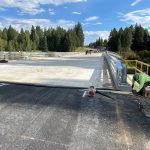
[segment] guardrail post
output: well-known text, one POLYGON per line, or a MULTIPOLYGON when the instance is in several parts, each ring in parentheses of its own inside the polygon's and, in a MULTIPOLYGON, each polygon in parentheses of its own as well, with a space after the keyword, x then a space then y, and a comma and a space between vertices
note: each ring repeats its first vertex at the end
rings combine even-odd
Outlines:
MULTIPOLYGON (((136 67, 137 69, 137 59, 136 61, 136 67)), ((137 72, 135 68, 135 73, 137 73, 137 72)))

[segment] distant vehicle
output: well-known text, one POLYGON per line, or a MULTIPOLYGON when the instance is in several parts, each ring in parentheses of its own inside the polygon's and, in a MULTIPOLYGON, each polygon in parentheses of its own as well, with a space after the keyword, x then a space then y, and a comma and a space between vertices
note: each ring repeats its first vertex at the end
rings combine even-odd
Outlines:
POLYGON ((98 49, 92 49, 88 50, 85 52, 87 56, 87 54, 95 53, 99 53, 101 51, 98 49))

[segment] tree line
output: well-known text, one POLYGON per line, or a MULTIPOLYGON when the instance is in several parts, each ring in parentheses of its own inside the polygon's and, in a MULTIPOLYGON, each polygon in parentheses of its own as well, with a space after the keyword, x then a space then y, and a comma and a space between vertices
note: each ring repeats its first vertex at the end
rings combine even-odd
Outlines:
POLYGON ((136 52, 138 52, 144 50, 149 50, 150 52, 150 34, 148 30, 144 28, 140 25, 136 24, 135 26, 131 25, 130 27, 126 27, 124 30, 122 27, 118 30, 115 28, 112 30, 111 31, 109 36, 108 41, 101 38, 100 38, 94 42, 89 44, 90 47, 94 47, 95 48, 100 47, 107 46, 108 49, 115 52, 119 51, 123 51, 132 50, 136 52))
POLYGON ((143 61, 147 63, 150 63, 150 34, 148 30, 144 28, 140 25, 136 24, 135 26, 132 25, 123 29, 122 26, 118 31, 115 27, 113 30, 112 29, 109 36, 108 41, 101 38, 100 38, 94 42, 89 44, 90 47, 97 48, 105 47, 109 50, 115 52, 119 52, 119 53, 123 58, 124 59, 129 59, 134 60, 134 59, 143 61))
POLYGON ((98 37, 100 38, 95 41, 97 42, 93 42, 89 44, 89 47, 94 48, 99 48, 106 47, 107 46, 107 42, 109 42, 105 39, 104 41, 103 38, 98 37))
POLYGON ((135 26, 126 27, 125 29, 121 28, 117 31, 115 27, 110 33, 110 35, 108 41, 108 48, 112 51, 121 51, 132 50, 136 52, 138 52, 144 50, 150 50, 150 34, 147 29, 144 28, 140 25, 136 24, 135 26))
POLYGON ((19 33, 19 31, 18 31, 10 25, 9 28, 5 28, 1 30, 0 31, 0 51, 30 51, 39 50, 45 52, 50 51, 63 52, 67 52, 74 51, 76 48, 81 47, 84 45, 84 35, 81 23, 77 23, 74 28, 66 30, 58 26, 56 29, 52 28, 46 29, 45 27, 44 29, 39 26, 32 26, 31 30, 25 30, 22 28, 19 33))

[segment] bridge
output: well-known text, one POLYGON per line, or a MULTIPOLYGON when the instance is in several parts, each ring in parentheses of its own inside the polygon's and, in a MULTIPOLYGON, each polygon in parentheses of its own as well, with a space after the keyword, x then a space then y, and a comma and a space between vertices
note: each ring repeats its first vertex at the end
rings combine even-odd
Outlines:
MULTIPOLYGON (((132 95, 130 95, 130 87, 127 81, 127 68, 117 55, 107 52, 109 53, 95 53, 90 55, 86 55, 83 53, 65 53, 35 54, 37 55, 16 53, 19 60, 9 60, 9 62, 5 64, 0 64, 0 78, 1 82, 0 87, 0 149, 4 150, 29 150, 33 149, 38 150, 49 150, 83 150, 81 149, 91 150, 108 149, 115 150, 119 149, 124 150, 128 149, 145 150, 150 149, 150 119, 144 113, 138 110, 138 106, 139 98, 132 95), (87 89, 92 85, 98 90, 95 97, 91 98, 84 94, 87 89)), ((16 54, 9 54, 5 53, 2 57, 14 59, 16 54)), ((148 99, 142 100, 146 103, 148 99)))
MULTIPOLYGON (((102 53, 98 54, 92 54, 92 56, 86 55, 83 53, 77 53, 77 55, 68 54, 65 56, 59 56, 59 55, 55 57, 42 57, 42 54, 29 57, 29 60, 25 60, 11 61, 8 63, 1 65, 1 72, 0 76, 1 82, 5 81, 10 82, 41 85, 54 86, 63 86, 87 88, 91 85, 93 85, 97 88, 112 88, 112 85, 107 65, 104 61, 104 56, 102 56, 102 53)), ((26 57, 25 55, 24 58, 26 57)))

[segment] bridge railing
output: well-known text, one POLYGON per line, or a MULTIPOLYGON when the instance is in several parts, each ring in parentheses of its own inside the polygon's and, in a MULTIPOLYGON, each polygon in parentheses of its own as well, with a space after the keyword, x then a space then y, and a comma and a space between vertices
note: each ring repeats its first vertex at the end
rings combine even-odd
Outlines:
POLYGON ((150 75, 150 64, 145 63, 141 61, 135 60, 125 60, 125 62, 127 65, 127 69, 130 70, 134 70, 135 73, 144 73, 148 75, 150 75))
POLYGON ((130 89, 127 83, 127 67, 123 60, 121 58, 118 54, 112 53, 107 51, 104 55, 109 68, 110 73, 114 83, 115 88, 118 90, 126 90, 126 91, 130 90, 130 89))

